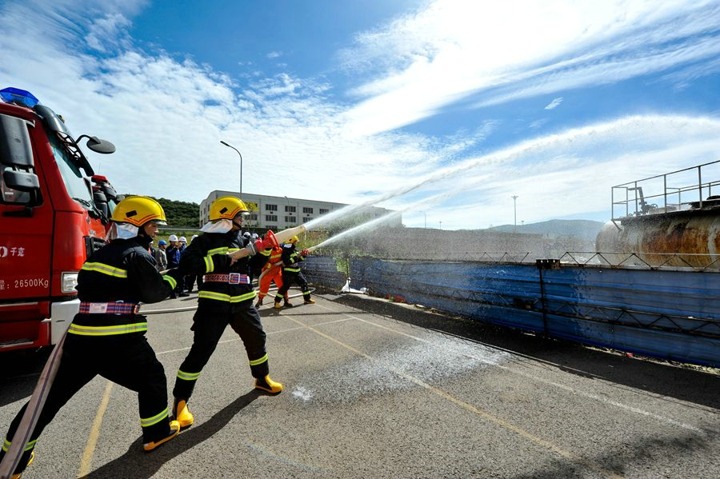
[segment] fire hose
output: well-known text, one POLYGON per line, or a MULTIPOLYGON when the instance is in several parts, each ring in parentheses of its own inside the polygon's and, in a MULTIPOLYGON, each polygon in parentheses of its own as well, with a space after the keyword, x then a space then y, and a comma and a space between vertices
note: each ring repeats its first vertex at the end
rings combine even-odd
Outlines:
POLYGON ((65 333, 55 347, 47 361, 32 394, 22 418, 12 440, 11 444, 0 465, 0 479, 9 479, 12 475, 19 462, 25 447, 36 425, 59 367, 64 343, 67 333, 65 333))

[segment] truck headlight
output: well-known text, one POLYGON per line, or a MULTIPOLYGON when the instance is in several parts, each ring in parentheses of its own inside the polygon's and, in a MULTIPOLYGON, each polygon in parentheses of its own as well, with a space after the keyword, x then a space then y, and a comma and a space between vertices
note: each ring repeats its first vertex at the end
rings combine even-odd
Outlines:
POLYGON ((76 293, 76 290, 78 274, 77 272, 64 272, 61 276, 61 293, 76 293))

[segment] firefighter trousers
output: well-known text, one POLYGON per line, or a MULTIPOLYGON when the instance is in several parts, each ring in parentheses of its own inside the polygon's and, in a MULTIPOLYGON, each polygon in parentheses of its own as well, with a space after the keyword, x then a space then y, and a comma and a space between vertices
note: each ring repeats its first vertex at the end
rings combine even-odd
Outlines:
MULTIPOLYGON (((154 441, 166 437, 170 434, 166 377, 162 365, 157 359, 154 351, 143 334, 134 333, 121 335, 97 337, 80 336, 69 333, 65 341, 62 358, 47 398, 20 463, 19 470, 24 469, 34 447, 34 443, 62 407, 85 385, 98 375, 138 393, 139 409, 144 442, 154 441)), ((11 442, 26 409, 26 403, 11 423, 6 439, 6 445, 11 442)))
POLYGON ((202 370, 209 360, 228 324, 239 336, 243 342, 249 362, 252 376, 256 378, 263 378, 269 374, 269 368, 266 350, 266 335, 263 329, 260 317, 253 305, 251 299, 234 306, 233 313, 223 314, 211 310, 200 305, 193 319, 194 340, 189 353, 179 368, 173 392, 174 398, 189 401, 196 383, 202 370))
POLYGON ((274 267, 261 274, 259 281, 258 298, 263 299, 267 294, 270 288, 272 282, 274 282, 278 288, 282 288, 283 284, 283 271, 281 267, 274 267))
POLYGON ((304 300, 307 301, 311 299, 311 295, 307 281, 302 272, 296 272, 284 270, 282 280, 283 286, 279 288, 275 298, 275 302, 280 302, 286 295, 289 289, 293 284, 297 284, 300 288, 302 292, 304 300))

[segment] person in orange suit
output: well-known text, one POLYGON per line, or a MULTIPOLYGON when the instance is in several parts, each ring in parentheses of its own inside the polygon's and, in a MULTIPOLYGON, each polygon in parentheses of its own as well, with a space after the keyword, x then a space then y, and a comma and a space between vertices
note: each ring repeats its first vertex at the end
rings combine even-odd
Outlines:
MULTIPOLYGON (((283 285, 282 278, 283 274, 282 245, 273 247, 268 261, 263 268, 258 282, 259 284, 258 299, 255 306, 257 308, 263 304, 263 299, 268 293, 271 284, 273 281, 279 290, 283 285)), ((284 298, 285 305, 288 305, 287 293, 284 298)))

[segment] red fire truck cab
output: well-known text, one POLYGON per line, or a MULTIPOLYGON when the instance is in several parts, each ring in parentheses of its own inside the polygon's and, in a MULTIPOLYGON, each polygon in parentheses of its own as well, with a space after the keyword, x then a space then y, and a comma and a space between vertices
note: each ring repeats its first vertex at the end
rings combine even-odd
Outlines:
POLYGON ((75 286, 78 272, 87 256, 104 244, 109 217, 118 196, 104 177, 96 175, 79 146, 80 139, 87 139, 86 146, 97 153, 111 153, 116 150, 112 143, 87 135, 73 138, 62 118, 26 91, 13 88, 0 89, 0 218, 0 352, 55 344, 68 327, 79 307, 75 286))

